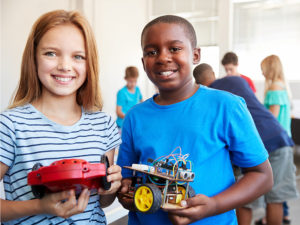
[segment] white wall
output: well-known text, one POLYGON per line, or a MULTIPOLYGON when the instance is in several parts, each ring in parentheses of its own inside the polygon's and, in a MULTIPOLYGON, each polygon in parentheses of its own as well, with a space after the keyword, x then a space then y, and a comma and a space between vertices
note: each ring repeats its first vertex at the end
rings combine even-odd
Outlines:
POLYGON ((95 1, 94 10, 95 13, 93 25, 99 46, 100 64, 100 80, 104 101, 104 111, 115 114, 116 98, 116 94, 118 90, 125 85, 124 76, 126 67, 132 65, 138 67, 140 75, 138 82, 144 96, 147 97, 152 94, 151 87, 152 86, 148 80, 141 63, 142 52, 140 44, 140 35, 144 25, 145 25, 148 20, 148 15, 147 0, 129 0, 125 1, 121 0, 100 0, 95 1))

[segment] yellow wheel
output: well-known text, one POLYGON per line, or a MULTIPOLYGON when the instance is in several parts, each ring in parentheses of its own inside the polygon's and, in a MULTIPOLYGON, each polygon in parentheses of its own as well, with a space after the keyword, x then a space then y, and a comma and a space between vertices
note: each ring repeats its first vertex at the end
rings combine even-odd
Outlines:
MULTIPOLYGON (((178 192, 179 192, 183 193, 181 195, 179 194, 176 199, 176 203, 178 203, 182 200, 185 198, 186 190, 186 185, 182 185, 184 186, 178 186, 178 192), (178 202, 177 201, 178 199, 178 202)), ((189 187, 188 194, 187 198, 190 198, 195 196, 196 194, 194 190, 190 185, 189 187)))
POLYGON ((178 186, 178 192, 181 192, 181 194, 177 194, 176 199, 176 204, 180 203, 185 197, 186 190, 184 186, 178 186))
POLYGON ((159 209, 161 205, 162 199, 161 192, 159 188, 156 185, 152 184, 144 184, 139 186, 136 190, 134 194, 134 202, 136 207, 138 211, 146 213, 153 213, 159 209))

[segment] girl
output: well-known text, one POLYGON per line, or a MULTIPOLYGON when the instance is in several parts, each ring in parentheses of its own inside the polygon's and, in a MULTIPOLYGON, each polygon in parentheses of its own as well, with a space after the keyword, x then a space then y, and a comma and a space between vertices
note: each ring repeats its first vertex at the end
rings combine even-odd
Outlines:
POLYGON ((113 165, 114 150, 120 143, 117 127, 111 117, 101 112, 102 102, 98 82, 98 59, 95 40, 90 26, 85 18, 77 12, 69 12, 62 10, 57 10, 42 15, 35 23, 29 36, 23 55, 20 82, 14 99, 8 110, 1 114, 0 135, 0 145, 1 149, 0 158, 1 180, 3 177, 6 200, 1 199, 1 220, 6 224, 107 224, 102 208, 107 206, 113 202, 116 192, 120 186, 121 174, 121 167, 113 165), (92 193, 87 189, 83 190, 77 200, 74 190, 46 194, 42 199, 34 199, 31 187, 27 185, 27 175, 31 170, 34 164, 38 162, 44 165, 49 165, 54 161, 66 158, 81 158, 93 163, 99 163, 102 154, 107 154, 110 164, 107 180, 113 183, 109 191, 105 191, 99 188, 98 193, 92 193))
POLYGON ((291 137, 291 120, 290 111, 289 90, 286 81, 284 77, 283 68, 280 60, 278 56, 274 55, 270 55, 264 59, 261 63, 261 68, 263 75, 265 78, 265 95, 264 104, 270 111, 284 128, 288 133, 291 137))
MULTIPOLYGON (((290 103, 291 95, 289 91, 289 87, 286 80, 284 76, 282 64, 279 57, 275 55, 270 55, 264 59, 261 63, 261 68, 263 75, 265 78, 265 93, 264 104, 266 108, 270 111, 279 122, 282 126, 287 132, 291 138, 291 126, 290 103)), ((282 219, 283 224, 291 224, 289 217, 287 201, 282 204, 278 204, 277 207, 276 213, 273 214, 278 217, 277 221, 281 222, 282 219)), ((263 218, 255 222, 256 225, 262 225, 267 224, 266 218, 263 218)), ((292 157, 292 152, 289 156, 292 157)))

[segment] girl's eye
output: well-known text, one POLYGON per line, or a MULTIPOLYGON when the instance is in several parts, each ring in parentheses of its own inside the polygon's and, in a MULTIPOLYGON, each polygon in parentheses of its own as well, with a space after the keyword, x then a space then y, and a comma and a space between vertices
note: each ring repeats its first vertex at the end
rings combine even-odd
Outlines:
POLYGON ((169 50, 172 52, 176 52, 181 50, 182 49, 177 47, 173 47, 169 50))
POLYGON ((54 52, 46 52, 45 55, 51 57, 57 56, 56 55, 56 53, 54 52))
POLYGON ((86 58, 84 56, 80 55, 75 55, 74 58, 78 60, 84 60, 86 58))

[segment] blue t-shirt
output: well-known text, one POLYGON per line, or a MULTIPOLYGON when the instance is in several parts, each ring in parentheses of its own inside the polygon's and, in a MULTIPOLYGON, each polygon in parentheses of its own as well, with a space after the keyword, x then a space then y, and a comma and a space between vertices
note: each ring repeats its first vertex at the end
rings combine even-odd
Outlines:
MULTIPOLYGON (((0 161, 9 167, 3 179, 6 200, 19 201, 29 200, 34 198, 31 188, 27 183, 27 175, 31 171, 34 164, 40 163, 44 166, 48 166, 53 162, 61 159, 76 158, 83 159, 91 163, 99 163, 101 156, 108 151, 117 147, 121 142, 116 124, 111 117, 100 111, 91 113, 83 111, 80 120, 72 126, 64 126, 56 123, 50 120, 30 104, 8 110, 0 114, 0 161)), ((69 225, 106 224, 105 214, 101 208, 99 200, 99 196, 95 190, 89 198, 89 202, 84 212, 79 214, 74 215, 66 219, 52 215, 44 214, 28 216, 2 223, 6 225, 19 224, 25 225, 30 224, 45 225, 52 224, 69 225)))
POLYGON ((245 101, 255 123, 256 127, 267 150, 270 152, 285 146, 293 146, 294 144, 292 140, 277 120, 271 113, 271 112, 264 107, 258 100, 253 92, 250 88, 248 84, 242 78, 235 76, 229 76, 217 80, 210 85, 210 87, 221 90, 224 90, 237 95, 243 97, 245 101))
MULTIPOLYGON (((127 86, 125 86, 117 92, 117 106, 121 106, 122 107, 122 111, 125 115, 128 112, 131 107, 139 103, 142 99, 142 95, 140 91, 139 87, 136 87, 134 93, 129 92, 127 86)), ((122 127, 123 121, 123 119, 119 117, 118 117, 116 121, 118 127, 122 127)))
MULTIPOLYGON (((169 105, 159 105, 155 103, 154 97, 136 106, 126 115, 123 126, 122 135, 122 143, 120 147, 117 163, 121 166, 130 165, 133 163, 140 163, 147 164, 147 158, 155 159, 161 156, 169 155, 176 147, 180 146, 182 150, 182 154, 190 154, 189 158, 192 162, 195 179, 191 184, 196 193, 200 193, 209 196, 213 196, 225 190, 232 185, 235 181, 231 165, 231 161, 238 166, 243 167, 252 167, 262 163, 269 157, 266 151, 243 99, 229 93, 208 88, 201 86, 194 95, 183 101, 169 105)), ((137 212, 130 212, 129 217, 129 224, 134 225, 138 224, 143 225, 171 225, 166 212, 159 210, 153 214, 144 214, 137 212)), ((203 219, 193 224, 237 224, 235 212, 236 211, 232 210, 225 213, 215 216, 203 219)), ((122 174, 124 178, 132 176, 132 171, 122 168, 122 174)))

